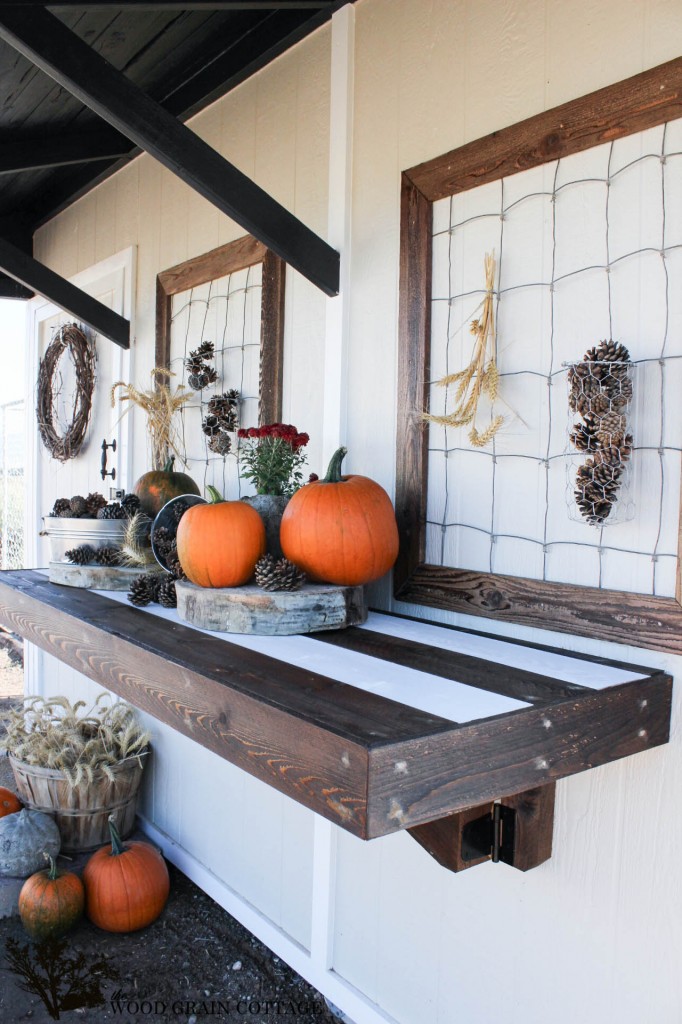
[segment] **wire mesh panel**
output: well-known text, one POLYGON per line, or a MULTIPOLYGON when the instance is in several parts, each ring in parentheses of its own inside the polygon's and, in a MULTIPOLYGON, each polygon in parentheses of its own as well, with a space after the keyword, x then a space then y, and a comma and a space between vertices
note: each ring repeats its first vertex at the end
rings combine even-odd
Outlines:
POLYGON ((262 263, 251 266, 172 296, 170 335, 170 369, 177 375, 173 380, 192 390, 194 396, 181 412, 181 444, 188 471, 200 485, 213 484, 228 498, 236 498, 245 493, 238 474, 236 429, 240 426, 258 425, 261 342, 262 263), (207 376, 194 372, 190 356, 208 342, 213 343, 212 355, 200 361, 210 372, 207 376), (219 430, 212 418, 220 397, 228 395, 223 404, 233 410, 228 422, 222 421, 229 430, 219 430))
MULTIPOLYGON (((472 446, 467 428, 429 423, 426 519, 426 562, 433 565, 666 597, 675 596, 678 549, 682 421, 682 161, 682 121, 674 121, 433 202, 430 413, 446 417, 456 404, 456 386, 437 383, 470 363, 472 350, 471 322, 477 319, 485 296, 484 255, 495 252, 496 274, 493 290, 499 382, 496 399, 480 406, 478 430, 501 414, 504 423, 486 447, 472 446), (624 347, 631 361, 626 384, 597 414, 582 397, 571 406, 571 381, 600 341, 624 347), (610 436, 601 446, 599 480, 609 458, 628 463, 629 486, 620 477, 605 489, 610 498, 599 514, 585 514, 585 473, 573 477, 567 506, 567 464, 596 459, 584 431, 610 436)), ((592 379, 580 387, 599 391, 592 379)))
POLYGON ((24 567, 24 527, 25 481, 24 473, 25 451, 24 401, 18 401, 0 405, 0 523, 1 565, 2 569, 14 569, 24 567))

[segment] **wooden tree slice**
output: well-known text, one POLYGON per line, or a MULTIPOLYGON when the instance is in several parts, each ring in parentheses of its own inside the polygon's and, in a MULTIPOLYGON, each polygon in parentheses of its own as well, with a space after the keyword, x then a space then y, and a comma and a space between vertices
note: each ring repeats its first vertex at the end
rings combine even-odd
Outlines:
POLYGON ((53 583, 75 587, 107 591, 127 591, 135 578, 148 570, 144 567, 125 567, 90 565, 82 566, 66 562, 56 561, 51 561, 49 567, 49 581, 53 583))
POLYGON ((360 624, 366 620, 368 611, 365 591, 362 586, 342 587, 329 584, 307 584, 297 591, 267 591, 253 584, 234 588, 203 588, 182 580, 176 583, 177 607, 179 618, 197 627, 220 632, 271 635, 290 635, 337 629, 360 624))

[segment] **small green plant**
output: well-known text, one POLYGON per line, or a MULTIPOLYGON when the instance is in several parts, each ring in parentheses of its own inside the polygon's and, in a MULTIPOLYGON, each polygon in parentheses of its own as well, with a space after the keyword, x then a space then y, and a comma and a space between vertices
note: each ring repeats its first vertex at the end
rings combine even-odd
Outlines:
POLYGON ((113 767, 127 758, 142 756, 147 750, 150 734, 143 729, 134 708, 124 701, 114 701, 108 693, 102 692, 88 712, 81 713, 87 706, 83 700, 72 705, 66 697, 56 696, 48 699, 40 697, 25 698, 23 704, 10 710, 6 724, 7 734, 0 743, 14 758, 27 764, 62 771, 69 785, 74 788, 94 781, 96 773, 102 773, 114 781, 113 767))

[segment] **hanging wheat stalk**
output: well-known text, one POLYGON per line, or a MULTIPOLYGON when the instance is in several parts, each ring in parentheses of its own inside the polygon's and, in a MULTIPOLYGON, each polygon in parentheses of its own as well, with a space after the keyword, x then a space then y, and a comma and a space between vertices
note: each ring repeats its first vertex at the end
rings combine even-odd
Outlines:
POLYGON ((175 414, 184 404, 192 399, 193 393, 180 385, 172 392, 168 382, 163 383, 163 378, 174 376, 170 370, 157 367, 150 372, 155 384, 154 388, 147 391, 140 391, 134 386, 121 381, 115 383, 111 390, 111 406, 115 406, 117 388, 123 389, 119 397, 120 401, 128 401, 142 409, 147 416, 147 429, 151 447, 152 465, 153 469, 162 469, 171 453, 175 454, 184 462, 184 458, 180 450, 181 442, 174 420, 175 414))
POLYGON ((472 321, 469 329, 475 338, 472 359, 466 369, 444 377, 436 383, 444 387, 457 384, 454 410, 443 416, 424 414, 426 420, 445 426, 458 427, 470 425, 468 436, 472 446, 480 448, 488 444, 502 425, 504 417, 500 415, 494 417, 486 429, 480 434, 475 423, 479 400, 483 393, 493 403, 497 397, 499 377, 495 359, 494 288, 496 262, 494 254, 486 254, 484 259, 486 293, 482 303, 481 317, 472 321), (489 348, 491 354, 486 363, 489 348))

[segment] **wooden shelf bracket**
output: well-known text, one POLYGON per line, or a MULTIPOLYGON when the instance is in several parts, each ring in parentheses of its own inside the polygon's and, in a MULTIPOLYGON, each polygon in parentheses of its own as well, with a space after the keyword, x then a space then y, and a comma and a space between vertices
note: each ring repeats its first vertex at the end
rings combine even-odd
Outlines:
POLYGON ((531 870, 551 857, 555 796, 555 782, 502 799, 493 803, 470 808, 429 823, 408 828, 410 835, 442 866, 455 873, 488 861, 505 863, 522 871, 531 870))

